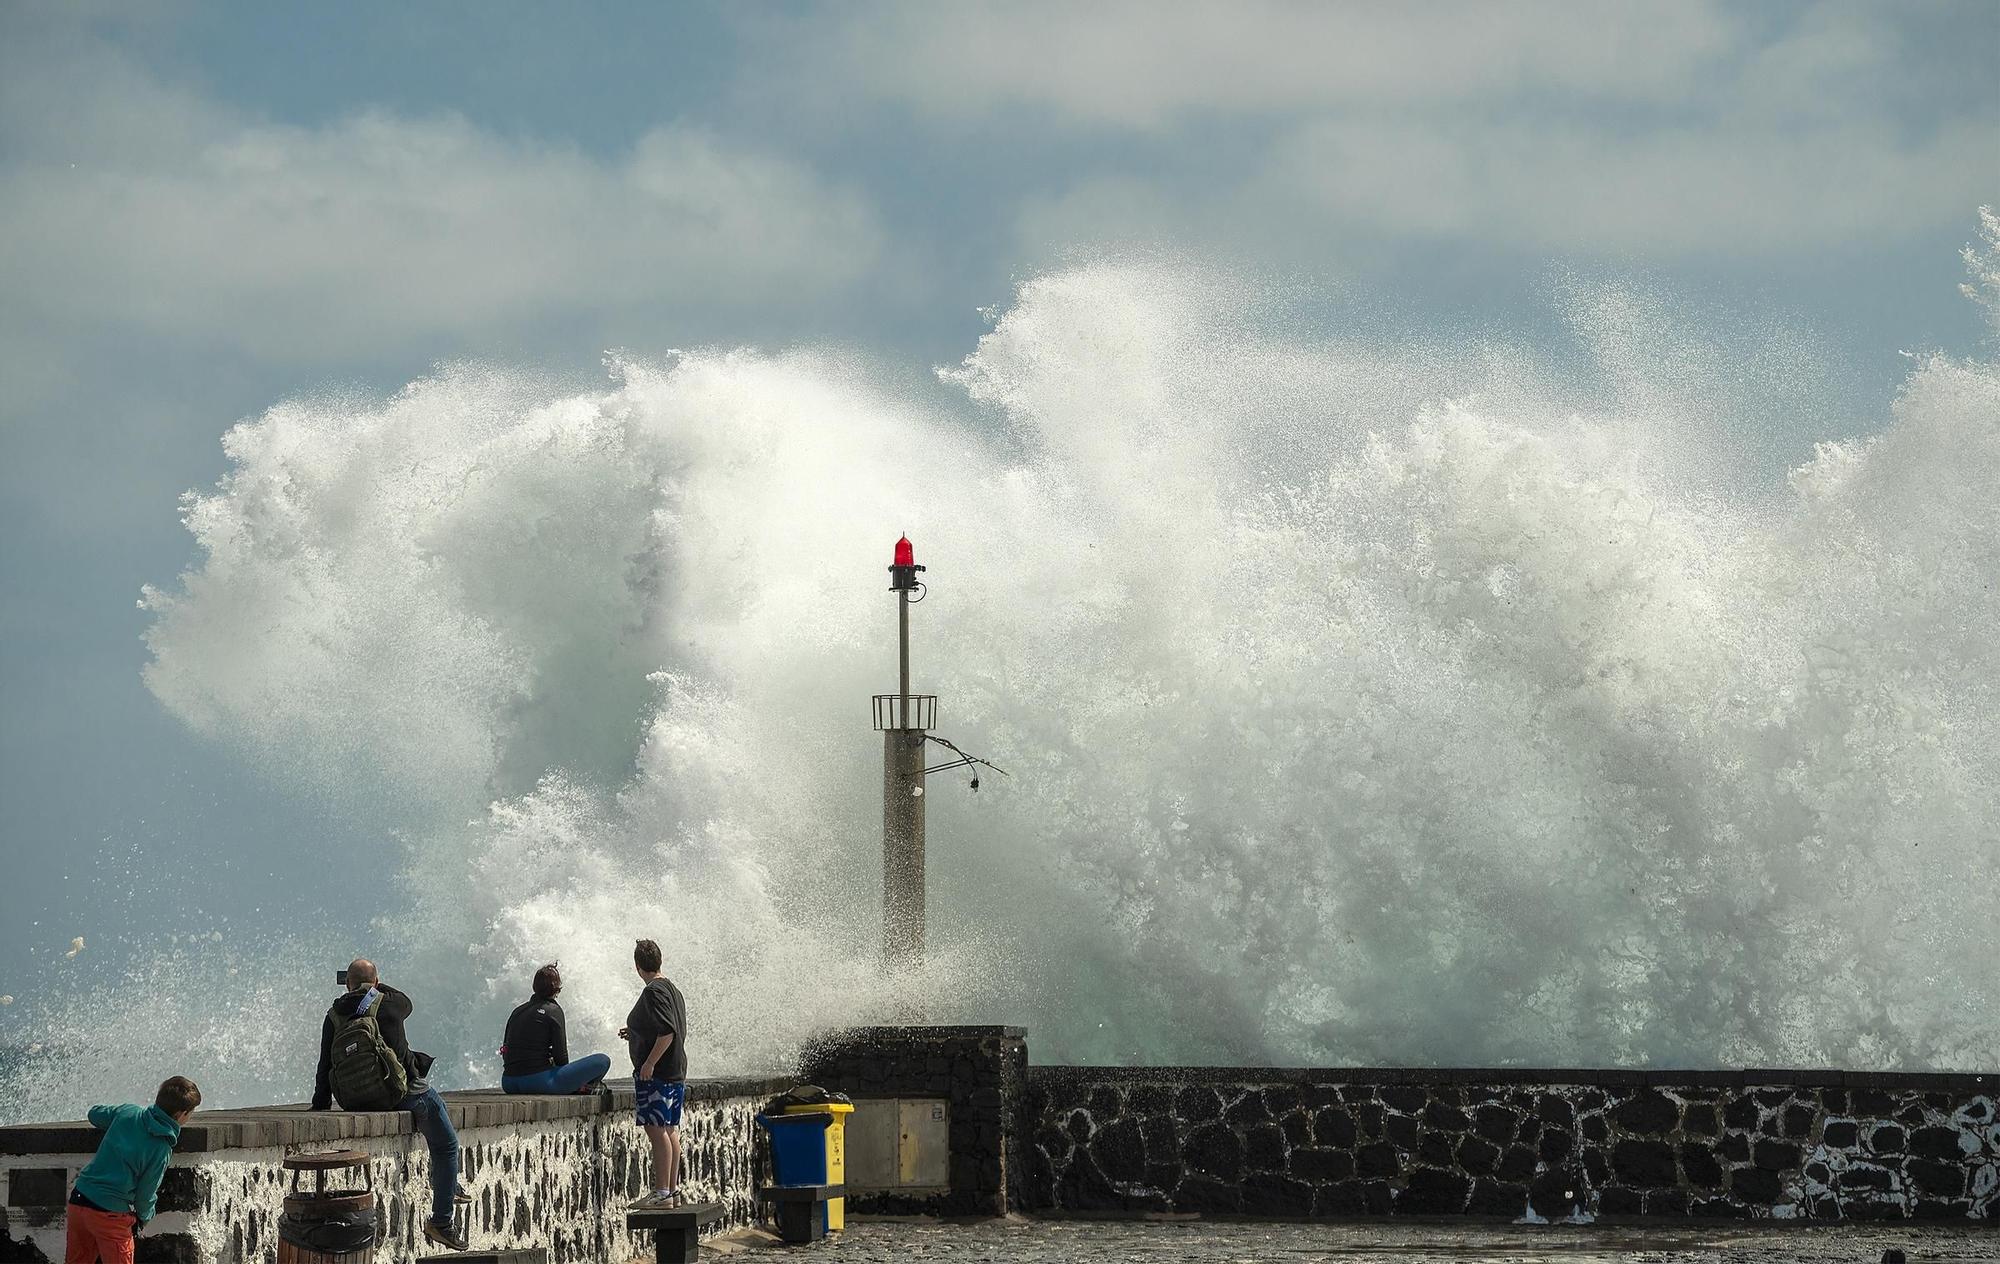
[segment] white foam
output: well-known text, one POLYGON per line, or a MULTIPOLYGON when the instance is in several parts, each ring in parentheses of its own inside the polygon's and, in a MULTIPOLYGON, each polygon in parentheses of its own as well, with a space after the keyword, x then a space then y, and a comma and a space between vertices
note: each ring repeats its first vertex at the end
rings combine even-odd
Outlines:
POLYGON ((1095 266, 1033 280, 947 383, 985 412, 875 385, 871 370, 830 354, 703 353, 618 361, 605 389, 569 394, 500 367, 450 367, 385 401, 302 397, 230 431, 228 478, 187 507, 204 559, 173 588, 148 590, 151 689, 187 723, 413 841, 398 917, 433 994, 484 979, 455 1034, 466 1077, 489 1078, 492 1017, 542 960, 563 960, 577 1041, 605 1043, 622 1014, 632 938, 658 937, 689 996, 708 1069, 777 1064, 811 1026, 899 1012, 875 976, 880 744, 866 728, 866 698, 893 679, 888 545, 908 531, 933 589, 913 619, 918 687, 943 695, 941 731, 1015 772, 970 797, 939 777, 930 804, 935 960, 922 985, 930 1015, 1030 1022, 1038 1057, 1118 1061, 1972 1066, 1999 1040, 1991 822, 2000 818, 2000 377, 1991 363, 1921 358, 1878 436, 1823 447, 1781 486, 1732 467, 1746 416, 1717 417, 1718 388, 1681 354, 1651 365, 1629 310, 1597 345, 1617 371, 1567 370, 1505 348, 1298 342, 1250 289, 1166 269, 1095 266))

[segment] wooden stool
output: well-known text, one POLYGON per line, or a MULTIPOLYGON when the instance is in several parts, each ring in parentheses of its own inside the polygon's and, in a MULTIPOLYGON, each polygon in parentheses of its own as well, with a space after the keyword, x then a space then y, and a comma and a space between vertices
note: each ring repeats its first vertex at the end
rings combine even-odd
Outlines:
POLYGON ((821 1236, 827 1201, 845 1196, 844 1183, 800 1186, 770 1186, 759 1188, 758 1201, 773 1204, 776 1222, 781 1239, 789 1244, 810 1242, 821 1236))
POLYGON ((669 1208, 640 1208, 627 1211, 627 1229, 654 1232, 657 1264, 694 1264, 700 1256, 699 1229, 722 1219, 724 1209, 721 1203, 701 1203, 669 1208))

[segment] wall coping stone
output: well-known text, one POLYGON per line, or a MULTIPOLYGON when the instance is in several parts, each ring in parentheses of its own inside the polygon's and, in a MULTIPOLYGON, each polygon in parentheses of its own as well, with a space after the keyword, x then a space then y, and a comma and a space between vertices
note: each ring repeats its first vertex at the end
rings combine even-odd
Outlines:
MULTIPOLYGON (((415 1130, 409 1112, 313 1112, 305 1102, 282 1105, 200 1110, 182 1131, 175 1152, 192 1153, 316 1144, 359 1138, 414 1134, 415 1130)), ((603 1091, 590 1095, 509 1095, 496 1088, 443 1092, 455 1126, 460 1129, 511 1126, 561 1119, 614 1114, 633 1108, 634 1092, 630 1078, 606 1081, 603 1091)), ((94 1153, 101 1136, 87 1120, 0 1126, 0 1156, 94 1153)), ((735 1077, 688 1081, 687 1099, 694 1101, 776 1096, 797 1083, 792 1077, 735 1077)))
POLYGON ((1357 1067, 1067 1066, 1030 1065, 1029 1080, 1152 1083, 1329 1084, 1492 1085, 1500 1084, 1743 1088, 1747 1087, 1858 1088, 1985 1094, 2000 1090, 2000 1072, 1862 1072, 1827 1069, 1768 1068, 1716 1069, 1357 1067))

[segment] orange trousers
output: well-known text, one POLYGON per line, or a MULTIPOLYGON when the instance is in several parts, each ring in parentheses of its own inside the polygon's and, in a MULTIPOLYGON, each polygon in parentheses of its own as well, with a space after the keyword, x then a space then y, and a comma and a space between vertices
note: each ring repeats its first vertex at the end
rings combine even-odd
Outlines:
POLYGON ((67 1225, 65 1264, 133 1264, 135 1217, 129 1213, 110 1213, 73 1204, 66 1205, 67 1225))

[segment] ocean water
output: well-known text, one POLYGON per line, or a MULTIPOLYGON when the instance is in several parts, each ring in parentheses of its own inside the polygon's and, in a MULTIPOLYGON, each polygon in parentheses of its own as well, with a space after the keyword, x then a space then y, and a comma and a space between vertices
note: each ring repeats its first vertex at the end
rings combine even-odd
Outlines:
MULTIPOLYGON (((8 1115, 69 1114, 93 1090, 187 1068, 227 1098, 299 1097, 328 967, 365 948, 413 992, 446 1083, 490 1082, 499 1019, 536 964, 562 960, 575 1047, 609 1047, 629 1001, 632 939, 658 938, 689 1000, 697 1074, 780 1066, 813 1028, 903 1016, 1026 1023, 1038 1061, 1988 1067, 2000 1042, 2000 637, 2000 369, 1990 360, 1919 356, 1868 438, 1770 451, 1840 376, 1785 336, 1705 342, 1657 303, 1582 285, 1559 297, 1569 351, 1289 326, 1287 300, 1250 281, 1157 262, 1089 265, 1029 280, 931 392, 847 352, 729 350, 616 357, 588 390, 499 364, 448 365, 387 399, 305 394, 227 431, 228 475, 185 505, 200 560, 147 592, 150 690, 187 726, 385 840, 342 892, 302 897, 293 932, 255 943, 196 936, 72 997, 39 997, 37 1047, 11 1072, 8 1115), (939 732, 1010 770, 973 793, 941 773, 929 792, 932 953, 923 974, 898 987, 877 970, 880 749, 867 699, 894 684, 894 609, 883 568, 907 531, 932 589, 913 614, 916 687, 942 696, 939 732), (107 1050, 87 1033, 107 1003, 157 1038, 107 1050)), ((1995 256, 1973 252, 1973 298, 1992 302, 1995 256)))

